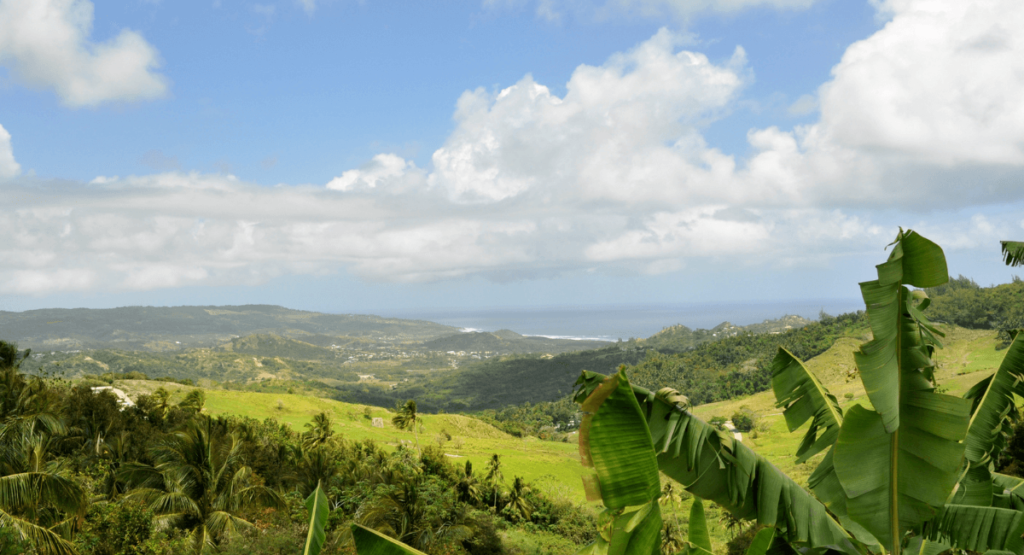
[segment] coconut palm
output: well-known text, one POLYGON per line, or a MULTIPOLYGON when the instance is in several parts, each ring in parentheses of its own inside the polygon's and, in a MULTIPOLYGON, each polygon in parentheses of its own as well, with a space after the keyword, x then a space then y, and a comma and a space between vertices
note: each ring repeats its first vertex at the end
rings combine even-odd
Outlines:
POLYGON ((21 435, 16 439, 10 438, 2 445, 0 455, 0 527, 10 527, 22 538, 31 541, 39 553, 54 554, 75 553, 67 539, 77 520, 83 517, 88 506, 86 494, 76 482, 59 474, 60 465, 49 458, 49 449, 54 441, 44 433, 29 432, 21 435))
POLYGON ((304 435, 303 440, 303 447, 307 449, 312 449, 324 445, 330 440, 334 433, 332 429, 332 419, 325 411, 315 415, 312 422, 305 425, 308 430, 304 435))
POLYGON ((496 509, 497 499, 500 492, 500 487, 504 480, 501 468, 500 456, 495 453, 488 462, 488 471, 485 480, 492 491, 492 508, 496 509))
POLYGON ((50 411, 52 393, 43 381, 37 378, 28 381, 18 368, 30 352, 26 351, 19 357, 15 344, 0 341, 0 527, 8 528, 21 538, 31 541, 39 553, 73 553, 73 548, 67 540, 77 520, 83 516, 88 505, 85 493, 77 483, 59 474, 60 465, 49 457, 50 449, 60 435, 66 432, 65 424, 50 411))
POLYGON ((522 520, 529 520, 532 514, 533 508, 532 504, 526 499, 526 495, 530 490, 521 477, 515 476, 513 485, 509 492, 508 504, 507 507, 522 520))
POLYGON ((193 389, 187 393, 185 397, 178 405, 178 407, 188 411, 199 413, 203 410, 205 403, 205 392, 201 389, 193 389))
POLYGON ((417 426, 420 420, 417 414, 417 406, 414 400, 407 400, 398 413, 392 418, 392 422, 395 427, 404 430, 413 430, 417 448, 419 451, 417 426))
POLYGON ((174 525, 188 530, 193 553, 199 554, 207 547, 213 547, 224 537, 254 526, 237 515, 250 505, 281 506, 281 498, 275 491, 257 484, 251 469, 243 464, 240 455, 242 442, 233 434, 220 441, 213 439, 211 418, 200 417, 188 422, 182 429, 155 441, 148 454, 157 463, 153 466, 138 464, 124 465, 118 473, 119 477, 135 487, 126 494, 126 498, 136 498, 146 502, 156 515, 157 524, 174 525))
POLYGON ((467 460, 463 471, 459 476, 459 480, 455 487, 459 497, 459 501, 466 503, 475 504, 479 498, 479 491, 478 482, 473 473, 472 463, 467 460))

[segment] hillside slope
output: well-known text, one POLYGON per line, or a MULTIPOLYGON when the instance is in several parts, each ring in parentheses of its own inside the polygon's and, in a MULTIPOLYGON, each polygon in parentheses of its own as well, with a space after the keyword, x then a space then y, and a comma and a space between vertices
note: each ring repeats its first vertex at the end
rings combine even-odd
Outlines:
POLYGON ((20 347, 37 349, 108 348, 139 350, 164 350, 219 343, 237 336, 261 332, 301 339, 305 337, 322 346, 322 336, 359 337, 393 341, 421 341, 455 333, 457 328, 426 321, 389 318, 367 315, 329 314, 296 310, 270 305, 234 306, 126 307, 111 309, 45 309, 20 312, 0 312, 0 338, 18 343, 20 347))

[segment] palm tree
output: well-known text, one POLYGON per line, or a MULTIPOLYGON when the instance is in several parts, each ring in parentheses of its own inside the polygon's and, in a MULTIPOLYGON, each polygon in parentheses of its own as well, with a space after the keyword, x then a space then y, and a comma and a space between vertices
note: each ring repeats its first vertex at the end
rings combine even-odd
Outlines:
POLYGON ((179 404, 179 408, 197 413, 202 412, 205 404, 205 392, 201 389, 192 389, 179 404))
POLYGON ((295 469, 295 474, 299 482, 299 489, 303 496, 307 496, 314 492, 319 483, 323 489, 328 488, 333 480, 343 474, 340 466, 338 453, 332 452, 324 447, 307 448, 302 446, 293 449, 292 458, 295 469))
POLYGON ((521 477, 516 476, 512 487, 509 493, 509 500, 508 507, 511 507, 512 512, 522 519, 528 521, 531 517, 533 508, 531 503, 526 499, 526 495, 530 490, 521 477))
POLYGON ((303 440, 303 447, 307 449, 315 448, 324 445, 330 440, 334 433, 332 429, 332 418, 325 412, 321 412, 314 416, 312 422, 305 425, 308 430, 304 435, 303 440))
POLYGON ((118 473, 120 478, 135 486, 125 497, 145 501, 156 515, 158 523, 176 525, 189 531, 193 552, 199 554, 207 547, 214 547, 223 537, 254 526, 237 515, 251 505, 282 506, 281 496, 269 488, 256 484, 252 470, 243 464, 240 454, 242 443, 238 436, 230 435, 225 440, 215 441, 212 432, 212 421, 207 416, 188 421, 184 428, 156 441, 148 453, 156 463, 154 467, 136 463, 123 466, 118 473))
POLYGON ((170 392, 163 387, 160 387, 152 393, 152 397, 156 403, 156 411, 160 419, 164 418, 170 408, 170 392))
POLYGON ((420 421, 417 412, 417 406, 414 400, 407 400, 398 413, 392 419, 393 425, 400 429, 405 430, 413 429, 414 434, 414 438, 416 442, 417 450, 419 450, 418 440, 417 425, 420 421))
POLYGON ((492 508, 496 510, 497 499, 500 491, 500 486, 503 482, 503 475, 501 469, 501 463, 499 454, 493 454, 488 463, 488 471, 485 479, 492 490, 492 508))
POLYGON ((355 521, 362 525, 372 528, 417 549, 428 550, 438 544, 462 541, 471 538, 476 528, 476 524, 469 514, 467 506, 455 507, 432 507, 420 496, 417 481, 408 481, 395 488, 391 488, 387 494, 368 501, 361 506, 355 516, 355 521))
POLYGON ((74 553, 74 549, 66 538, 74 528, 76 521, 84 516, 88 503, 84 490, 74 481, 59 474, 60 464, 49 459, 49 451, 52 441, 45 433, 28 432, 2 445, 2 462, 0 466, 0 527, 11 527, 21 538, 30 540, 41 554, 65 554, 74 553))
POLYGON ((464 472, 460 474, 458 483, 456 485, 456 489, 458 496, 460 502, 475 504, 479 498, 479 489, 476 477, 473 474, 472 463, 467 460, 464 468, 464 472))
POLYGON ((73 547, 67 540, 77 520, 84 516, 88 503, 84 490, 75 482, 59 474, 60 464, 50 459, 49 451, 56 438, 68 431, 63 422, 50 412, 52 393, 41 379, 26 380, 18 368, 29 354, 26 350, 20 359, 15 344, 0 341, 0 527, 9 529, 22 539, 31 541, 39 553, 52 554, 74 553, 73 547))

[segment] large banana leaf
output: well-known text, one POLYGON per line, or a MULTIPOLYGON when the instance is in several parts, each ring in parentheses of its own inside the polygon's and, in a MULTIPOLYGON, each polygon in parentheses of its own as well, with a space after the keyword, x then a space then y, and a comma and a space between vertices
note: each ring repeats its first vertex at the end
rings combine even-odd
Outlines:
POLYGON ((880 541, 888 551, 898 555, 905 532, 918 530, 941 510, 959 478, 964 448, 962 441, 968 425, 972 401, 934 393, 934 363, 930 357, 940 334, 921 313, 929 303, 922 291, 912 293, 904 284, 930 288, 948 281, 945 259, 940 247, 912 231, 901 231, 888 261, 878 267, 878 280, 860 284, 874 338, 855 352, 855 359, 874 411, 855 406, 845 415, 833 453, 834 473, 846 496, 847 516, 880 541))
POLYGON ((922 349, 907 350, 905 343, 908 336, 921 334, 919 327, 908 325, 910 300, 905 284, 921 288, 938 286, 948 281, 948 271, 942 248, 911 230, 901 231, 896 240, 888 261, 877 266, 878 280, 860 283, 873 338, 855 353, 855 359, 866 391, 875 411, 880 414, 886 431, 892 433, 898 428, 900 419, 901 369, 910 366, 917 368, 930 367, 927 351, 922 349))
POLYGON ((1008 266, 1019 266, 1024 264, 1024 242, 1008 241, 1001 241, 1001 244, 1004 261, 1008 266))
POLYGON ((308 532, 302 555, 319 555, 326 538, 325 529, 329 514, 328 499, 322 490, 319 480, 317 486, 306 500, 305 503, 310 516, 308 532))
POLYGON ((961 549, 982 552, 989 550, 1010 552, 1019 555, 1024 554, 1024 541, 1021 537, 1024 532, 1024 512, 1004 508, 957 505, 946 505, 938 517, 928 524, 925 531, 927 538, 951 544, 961 549))
POLYGON ((881 416, 877 413, 859 406, 852 407, 846 415, 834 452, 835 472, 848 496, 847 506, 849 517, 863 526, 895 554, 905 531, 915 529, 935 515, 955 486, 963 455, 963 445, 957 441, 965 433, 969 411, 969 400, 926 392, 904 394, 902 425, 895 433, 886 433, 881 416))
MULTIPOLYGON (((809 493, 764 459, 739 442, 690 414, 685 398, 673 390, 664 388, 656 394, 640 387, 633 387, 633 392, 647 421, 657 458, 658 467, 696 496, 714 501, 740 519, 756 519, 759 523, 777 527, 778 536, 787 542, 816 549, 830 548, 850 554, 863 553, 862 549, 827 512, 824 506, 809 493)), ((606 378, 602 375, 585 371, 577 382, 580 387, 577 400, 588 397, 606 378)))
POLYGON ((352 522, 351 528, 358 555, 425 555, 424 553, 371 529, 352 522))
POLYGON ((620 371, 604 380, 580 404, 584 414, 580 429, 579 448, 583 466, 594 468, 596 474, 584 480, 589 499, 601 499, 606 508, 601 518, 600 535, 593 545, 584 548, 583 553, 632 554, 656 554, 660 552, 662 522, 657 500, 661 492, 657 463, 646 419, 624 373, 620 371))
POLYGON ((809 485, 817 496, 839 520, 840 524, 860 542, 870 546, 877 545, 877 540, 860 525, 848 517, 846 494, 839 482, 834 471, 832 447, 837 439, 843 419, 842 413, 837 400, 795 356, 781 346, 772 364, 772 384, 778 407, 785 407, 783 414, 791 433, 803 425, 809 419, 813 420, 797 452, 797 463, 804 462, 827 447, 829 451, 810 478, 809 485))
POLYGON ((1006 437, 1011 430, 1010 421, 1017 411, 1014 401, 1014 395, 1024 396, 1024 337, 1017 336, 1011 343, 998 370, 990 377, 980 382, 964 396, 973 400, 974 408, 965 440, 965 457, 969 464, 969 468, 960 481, 953 502, 957 504, 987 506, 992 505, 992 476, 989 470, 990 461, 1005 446, 1006 437))
POLYGON ((784 408, 783 414, 790 432, 795 431, 809 419, 813 420, 797 451, 797 463, 802 463, 823 450, 832 446, 837 438, 842 420, 842 413, 837 400, 795 356, 783 347, 779 347, 777 354, 772 363, 772 385, 777 401, 777 407, 784 408))
POLYGON ((711 540, 702 501, 699 497, 695 497, 690 511, 688 541, 690 545, 689 553, 693 555, 712 555, 712 551, 711 540))

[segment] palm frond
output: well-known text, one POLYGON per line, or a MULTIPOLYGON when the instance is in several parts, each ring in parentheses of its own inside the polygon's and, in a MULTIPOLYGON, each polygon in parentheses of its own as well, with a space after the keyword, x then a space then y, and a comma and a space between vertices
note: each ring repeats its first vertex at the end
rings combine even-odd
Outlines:
POLYGON ((43 555, 77 555, 73 545, 52 530, 32 523, 12 515, 0 508, 0 527, 9 528, 15 530, 21 538, 26 539, 32 543, 37 551, 43 555))
POLYGON ((1008 241, 1001 241, 1001 246, 1004 262, 1008 266, 1014 267, 1024 264, 1024 242, 1008 241))

